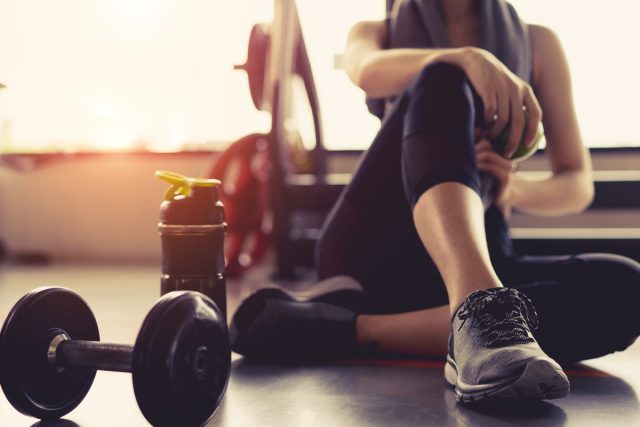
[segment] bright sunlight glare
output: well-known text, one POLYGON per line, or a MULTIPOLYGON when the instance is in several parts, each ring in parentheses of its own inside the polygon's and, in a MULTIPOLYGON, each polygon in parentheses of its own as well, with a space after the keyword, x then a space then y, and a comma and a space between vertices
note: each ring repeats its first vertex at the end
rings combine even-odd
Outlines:
MULTIPOLYGON (((250 28, 255 22, 269 22, 273 15, 273 0, 191 0, 185 3, 167 0, 59 0, 53 3, 33 0, 4 0, 0 20, 0 82, 8 87, 0 90, 0 152, 97 151, 132 150, 177 151, 184 149, 220 149, 244 134, 269 129, 269 115, 256 111, 251 102, 245 73, 233 70, 233 64, 244 62, 250 28)), ((634 83, 640 72, 640 60, 635 54, 640 28, 636 23, 640 8, 636 0, 614 0, 606 9, 596 2, 537 0, 512 0, 524 20, 553 27, 563 42, 572 71, 576 107, 585 142, 591 146, 640 146, 635 125, 640 86, 634 83)), ((344 48, 348 30, 358 20, 383 19, 385 0, 297 0, 299 12, 319 92, 326 145, 332 149, 365 149, 379 127, 379 121, 367 112, 362 91, 355 87, 336 63, 344 48)), ((309 124, 297 123, 308 134, 309 124)), ((307 105, 299 105, 300 111, 308 111, 307 105)))

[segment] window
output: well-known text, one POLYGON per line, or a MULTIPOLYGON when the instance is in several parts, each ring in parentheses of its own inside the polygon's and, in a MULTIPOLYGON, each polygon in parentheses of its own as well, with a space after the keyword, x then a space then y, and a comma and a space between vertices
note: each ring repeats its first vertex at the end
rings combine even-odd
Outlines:
POLYGON ((0 94, 0 152, 146 149, 168 151, 208 144, 218 149, 243 134, 268 129, 271 118, 252 107, 245 73, 232 70, 233 64, 244 62, 250 28, 256 22, 271 21, 274 3, 266 0, 191 0, 183 2, 168 0, 64 0, 50 1, 28 0, 4 0, 0 14, 0 82, 7 86, 0 94))
MULTIPOLYGON (((640 28, 637 24, 640 8, 636 0, 617 0, 609 3, 542 0, 513 0, 512 3, 525 21, 548 26, 558 33, 567 54, 573 78, 574 98, 584 140, 587 145, 593 147, 620 146, 640 146, 640 137, 637 129, 638 111, 637 103, 640 98, 640 56, 635 53, 638 49, 637 42, 640 38, 640 28)), ((342 51, 349 28, 356 20, 383 19, 385 7, 383 0, 318 1, 310 0, 298 0, 299 11, 320 95, 325 130, 325 144, 330 148, 366 148, 379 126, 379 121, 366 112, 363 94, 352 86, 342 71, 334 66, 334 56, 342 51), (331 31, 326 30, 330 21, 331 31)))
MULTIPOLYGON (((223 148, 228 142, 248 133, 269 129, 269 115, 256 111, 251 102, 245 73, 232 70, 233 64, 244 62, 250 27, 257 22, 269 22, 273 15, 273 0, 192 0, 184 3, 170 0, 59 0, 54 2, 33 0, 5 0, 0 15, 0 82, 8 86, 0 91, 0 152, 146 149, 168 151, 201 147, 223 148)), ((639 146, 636 100, 640 99, 640 61, 635 44, 640 38, 640 26, 635 25, 640 8, 635 0, 617 0, 604 5, 592 2, 560 2, 549 0, 512 0, 525 20, 550 26, 561 36, 572 70, 576 106, 585 142, 591 146, 639 146)), ((362 149, 368 146, 380 124, 365 108, 363 93, 350 82, 338 65, 349 28, 358 20, 384 18, 385 0, 298 0, 298 9, 319 92, 326 145, 332 149, 362 149)))
POLYGON ((297 2, 301 25, 319 93, 320 106, 322 115, 325 146, 330 149, 364 149, 368 146, 380 126, 380 121, 369 113, 364 102, 364 93, 351 82, 343 69, 339 66, 340 56, 344 49, 348 32, 354 23, 361 20, 382 20, 385 16, 385 0, 368 0, 330 1, 298 0, 297 2), (326 30, 329 23, 330 31, 326 30))
POLYGON ((513 0, 512 3, 525 21, 548 26, 558 34, 565 50, 572 74, 575 104, 584 141, 590 147, 640 146, 640 135, 637 128, 640 87, 638 80, 640 73, 640 57, 636 54, 640 37, 640 27, 637 22, 640 15, 640 4, 635 0, 617 0, 605 3, 569 1, 537 0, 513 0))

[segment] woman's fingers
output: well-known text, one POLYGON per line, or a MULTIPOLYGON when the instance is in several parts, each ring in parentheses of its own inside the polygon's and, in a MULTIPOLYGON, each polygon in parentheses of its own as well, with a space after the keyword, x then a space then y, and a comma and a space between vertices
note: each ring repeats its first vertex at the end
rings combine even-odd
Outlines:
POLYGON ((506 159, 491 149, 479 147, 476 153, 476 162, 479 170, 491 173, 493 175, 499 178, 505 178, 515 170, 515 162, 506 159))
POLYGON ((475 146, 476 152, 482 151, 485 150, 489 150, 493 151, 493 149, 491 143, 486 139, 481 139, 481 140, 477 142, 475 146))
POLYGON ((479 171, 487 174, 495 178, 496 186, 496 190, 493 196, 493 202, 498 206, 504 206, 510 197, 511 190, 510 189, 511 174, 514 169, 514 162, 505 159, 494 151, 485 149, 481 149, 477 154, 477 167, 479 171))
POLYGON ((509 127, 509 136, 502 154, 507 158, 511 158, 517 149, 518 146, 522 140, 529 147, 533 144, 542 114, 540 106, 530 86, 526 84, 520 85, 515 82, 509 82, 505 85, 508 89, 500 89, 496 91, 497 107, 497 111, 489 133, 491 139, 498 137, 503 130, 505 126, 509 127))
POLYGON ((492 118, 493 120, 489 134, 489 138, 496 138, 503 131, 509 120, 509 99, 508 92, 505 85, 498 85, 495 95, 497 102, 495 114, 492 118))
POLYGON ((476 133, 475 137, 487 137, 492 140, 500 136, 508 125, 509 136, 502 155, 509 158, 513 156, 519 143, 524 139, 525 143, 531 146, 535 137, 541 116, 541 109, 530 86, 512 73, 496 58, 492 54, 481 49, 470 50, 467 58, 469 64, 466 68, 467 76, 480 97, 484 105, 483 115, 485 124, 485 132, 476 133), (528 110, 528 116, 524 114, 523 109, 528 110))
POLYGON ((495 92, 491 91, 484 94, 484 96, 481 95, 482 100, 484 105, 484 115, 485 121, 488 125, 487 128, 493 124, 495 115, 496 115, 498 107, 498 103, 497 98, 495 92))
POLYGON ((504 185, 508 182, 509 176, 508 172, 494 164, 488 163, 478 163, 478 170, 487 174, 495 178, 500 184, 500 185, 504 185))
POLYGON ((506 169, 511 170, 513 167, 513 161, 506 159, 502 156, 491 149, 483 149, 479 148, 476 153, 476 159, 496 164, 506 169))
POLYGON ((474 127, 474 139, 476 142, 477 143, 485 138, 486 129, 480 127, 476 127, 475 129, 474 127))
POLYGON ((522 108, 523 104, 522 98, 517 87, 514 87, 511 92, 509 101, 510 111, 510 124, 509 137, 503 153, 506 158, 511 158, 515 152, 522 138, 525 124, 525 116, 522 108))
POLYGON ((524 141, 527 147, 531 147, 534 142, 538 127, 542 118, 542 111, 533 91, 529 85, 525 86, 523 105, 526 110, 526 123, 525 128, 524 141))

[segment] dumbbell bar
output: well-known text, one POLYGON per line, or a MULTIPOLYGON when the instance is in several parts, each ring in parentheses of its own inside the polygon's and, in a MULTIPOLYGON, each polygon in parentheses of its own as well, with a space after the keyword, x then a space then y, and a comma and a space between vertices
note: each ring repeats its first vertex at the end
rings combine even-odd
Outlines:
POLYGON ((20 412, 43 419, 59 418, 74 409, 83 399, 89 390, 97 370, 131 372, 137 401, 144 416, 152 425, 201 425, 212 416, 223 396, 230 373, 230 353, 226 323, 216 305, 204 295, 196 292, 172 292, 162 297, 145 318, 134 346, 101 343, 95 318, 85 301, 74 292, 61 288, 40 288, 24 296, 13 308, 4 324, 0 341, 0 359, 2 370, 2 387, 8 399, 20 412))
MULTIPOLYGON (((134 348, 129 345, 103 343, 90 341, 72 340, 66 334, 62 333, 57 335, 52 339, 47 356, 50 364, 57 369, 64 369, 68 367, 77 367, 116 372, 132 372, 132 361, 134 348)), ((203 348, 199 348, 193 359, 193 369, 195 374, 200 377, 206 373, 208 362, 207 353, 203 348)))
POLYGON ((128 345, 114 344, 108 344, 90 341, 71 340, 69 336, 63 333, 54 336, 49 347, 48 356, 49 363, 57 369, 63 369, 66 367, 81 367, 107 371, 122 372, 132 372, 132 367, 133 347, 128 345))

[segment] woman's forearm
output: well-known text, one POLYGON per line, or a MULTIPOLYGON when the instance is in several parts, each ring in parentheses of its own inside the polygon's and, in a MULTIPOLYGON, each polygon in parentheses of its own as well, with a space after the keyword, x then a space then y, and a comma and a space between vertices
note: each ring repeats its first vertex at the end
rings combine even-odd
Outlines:
POLYGON ((557 173, 547 178, 537 180, 527 179, 518 174, 514 175, 509 206, 526 213, 543 216, 555 216, 579 213, 585 210, 590 204, 593 198, 593 184, 590 172, 577 170, 557 173))
POLYGON ((402 92, 422 69, 427 65, 434 62, 445 62, 464 67, 467 48, 453 48, 451 49, 395 49, 383 50, 370 53, 358 63, 358 68, 349 73, 353 81, 371 97, 376 97, 380 98, 394 96, 402 92))

